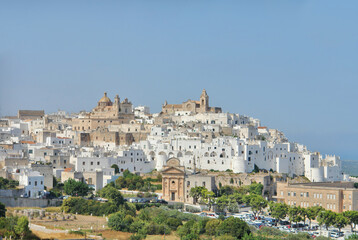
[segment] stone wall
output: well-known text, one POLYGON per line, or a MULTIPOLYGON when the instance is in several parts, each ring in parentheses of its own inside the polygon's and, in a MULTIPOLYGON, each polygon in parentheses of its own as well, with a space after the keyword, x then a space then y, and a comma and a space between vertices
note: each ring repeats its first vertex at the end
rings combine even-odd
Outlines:
POLYGON ((0 197, 0 202, 2 202, 7 207, 38 207, 42 208, 47 207, 61 206, 62 202, 62 200, 56 199, 40 199, 24 198, 4 197, 0 197))

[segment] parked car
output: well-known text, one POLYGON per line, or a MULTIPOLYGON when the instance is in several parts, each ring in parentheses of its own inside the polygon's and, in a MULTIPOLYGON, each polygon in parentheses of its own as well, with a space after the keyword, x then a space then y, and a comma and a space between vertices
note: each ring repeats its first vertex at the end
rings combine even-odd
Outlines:
POLYGON ((343 232, 333 231, 330 233, 330 237, 335 238, 343 237, 344 235, 344 233, 343 232))
POLYGON ((207 213, 207 217, 212 218, 217 218, 220 216, 215 213, 207 213))
POLYGON ((158 202, 158 203, 167 204, 168 204, 168 202, 162 199, 161 198, 158 202))

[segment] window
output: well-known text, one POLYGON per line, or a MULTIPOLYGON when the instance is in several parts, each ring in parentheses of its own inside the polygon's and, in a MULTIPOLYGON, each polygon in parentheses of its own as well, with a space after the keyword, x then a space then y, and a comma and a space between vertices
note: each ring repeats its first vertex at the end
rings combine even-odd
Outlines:
POLYGON ((29 181, 29 185, 31 185, 31 181, 29 181))
POLYGON ((283 191, 281 191, 281 196, 283 196, 283 191))
POLYGON ((35 186, 37 186, 37 181, 35 181, 35 186))
POLYGON ((301 191, 300 196, 303 197, 303 193, 301 191))
POLYGON ((41 181, 41 185, 43 185, 43 181, 41 181))
POLYGON ((293 196, 296 196, 296 192, 295 193, 294 191, 293 196))
POLYGON ((309 197, 309 192, 306 192, 306 197, 309 197))
POLYGON ((92 161, 90 165, 93 165, 93 163, 92 161))
POLYGON ((68 163, 67 162, 67 160, 64 160, 64 164, 68 163))
POLYGON ((292 195, 290 194, 292 193, 288 192, 288 196, 292 195))
POLYGON ((83 165, 85 165, 85 162, 83 162, 83 165))
POLYGON ((205 187, 206 186, 206 182, 202 182, 202 186, 205 187))
POLYGON ((97 165, 100 165, 100 162, 97 162, 97 165))

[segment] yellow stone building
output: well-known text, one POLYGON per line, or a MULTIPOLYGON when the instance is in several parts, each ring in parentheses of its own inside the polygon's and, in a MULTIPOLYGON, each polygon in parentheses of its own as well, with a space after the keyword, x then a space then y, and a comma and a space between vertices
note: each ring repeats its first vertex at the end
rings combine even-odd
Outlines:
POLYGON ((210 107, 209 104, 209 97, 204 88, 201 95, 199 101, 191 100, 186 101, 181 104, 167 104, 167 102, 166 101, 162 107, 162 114, 174 114, 175 112, 182 111, 188 111, 194 113, 221 113, 222 109, 218 107, 210 107))
POLYGON ((162 176, 162 185, 163 199, 167 201, 181 202, 195 204, 194 199, 190 195, 190 189, 196 187, 201 186, 206 188, 210 191, 216 191, 217 189, 214 176, 208 176, 207 174, 193 173, 186 173, 184 166, 180 166, 180 160, 176 158, 171 158, 167 160, 165 167, 163 165, 162 176))
POLYGON ((298 183, 292 184, 286 183, 277 183, 277 196, 273 197, 279 202, 285 203, 291 206, 300 206, 305 208, 313 206, 321 206, 326 209, 339 213, 350 210, 358 211, 358 189, 354 188, 354 182, 313 182, 311 183, 298 183))
POLYGON ((72 119, 72 126, 73 130, 80 131, 95 130, 101 128, 106 128, 110 125, 117 125, 127 123, 129 123, 134 120, 134 115, 132 111, 132 104, 127 98, 121 102, 119 97, 117 94, 113 103, 108 97, 106 91, 103 97, 99 100, 97 105, 87 116, 80 118, 76 118, 72 119))

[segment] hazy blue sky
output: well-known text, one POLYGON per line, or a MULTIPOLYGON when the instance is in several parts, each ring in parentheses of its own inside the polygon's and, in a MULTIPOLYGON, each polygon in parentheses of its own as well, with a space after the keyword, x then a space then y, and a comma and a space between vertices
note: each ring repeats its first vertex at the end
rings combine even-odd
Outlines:
POLYGON ((302 0, 292 1, 209 1, 130 1, 0 1, 0 116, 15 115, 18 109, 44 109, 47 113, 62 109, 72 112, 92 109, 105 90, 112 99, 118 93, 123 100, 126 96, 135 105, 144 104, 150 106, 152 112, 159 112, 162 102, 175 103, 198 98, 203 88, 207 90, 212 106, 222 106, 225 112, 236 112, 261 119, 262 125, 283 130, 290 140, 307 144, 310 150, 341 155, 343 159, 358 159, 358 129, 357 125, 358 79, 358 1, 306 1, 302 0))

